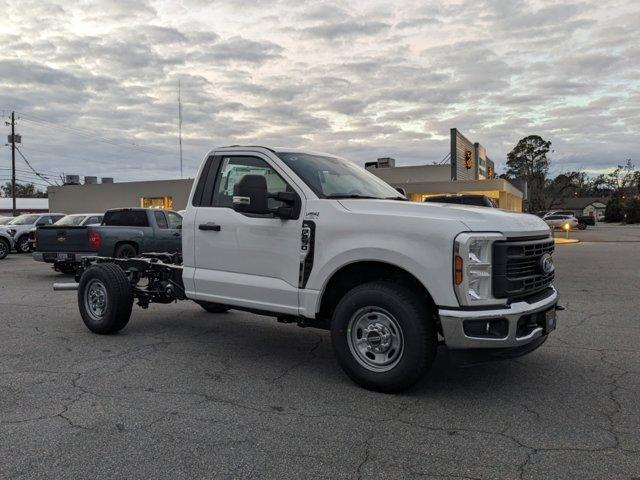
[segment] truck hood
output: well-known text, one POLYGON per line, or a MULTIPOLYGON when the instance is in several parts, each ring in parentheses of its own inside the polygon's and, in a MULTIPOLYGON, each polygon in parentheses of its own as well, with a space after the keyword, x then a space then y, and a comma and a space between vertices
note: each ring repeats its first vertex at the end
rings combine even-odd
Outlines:
POLYGON ((550 231, 546 223, 535 215, 514 212, 493 208, 439 203, 365 199, 342 199, 338 202, 346 209, 355 213, 401 216, 429 219, 454 220, 460 221, 466 230, 500 232, 508 236, 523 236, 548 235, 550 231))

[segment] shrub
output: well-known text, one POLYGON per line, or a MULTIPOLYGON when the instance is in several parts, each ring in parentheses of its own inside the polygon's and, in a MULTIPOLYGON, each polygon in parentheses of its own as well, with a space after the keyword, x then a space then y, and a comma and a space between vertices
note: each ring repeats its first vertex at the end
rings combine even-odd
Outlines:
POLYGON ((626 223, 640 223, 640 198, 632 198, 627 201, 623 211, 626 215, 626 223))
POLYGON ((619 198, 613 198, 606 204, 605 215, 605 222, 622 222, 624 215, 624 211, 623 206, 619 198))

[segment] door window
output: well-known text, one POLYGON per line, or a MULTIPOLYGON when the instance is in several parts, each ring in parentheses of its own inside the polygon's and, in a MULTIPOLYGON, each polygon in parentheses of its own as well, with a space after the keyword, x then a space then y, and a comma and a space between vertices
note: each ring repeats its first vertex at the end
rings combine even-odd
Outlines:
POLYGON ((163 212, 161 211, 155 211, 154 214, 155 219, 159 229, 167 229, 168 227, 168 223, 163 212))
MULTIPOLYGON (((264 176, 266 180, 268 193, 274 193, 283 192, 291 190, 281 176, 263 160, 255 157, 223 157, 218 177, 216 181, 213 203, 213 207, 223 207, 232 208, 233 204, 232 202, 234 189, 235 185, 247 174, 264 176)), ((283 203, 271 198, 268 201, 269 208, 277 208, 283 203)))
POLYGON ((165 213, 169 224, 169 228, 174 229, 176 229, 181 228, 182 222, 182 217, 178 214, 174 212, 169 211, 165 213))

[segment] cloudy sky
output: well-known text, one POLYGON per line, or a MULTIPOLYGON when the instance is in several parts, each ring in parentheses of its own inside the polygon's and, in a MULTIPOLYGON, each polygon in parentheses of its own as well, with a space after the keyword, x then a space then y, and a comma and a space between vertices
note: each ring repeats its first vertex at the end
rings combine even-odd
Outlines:
MULTIPOLYGON (((538 134, 553 142, 553 170, 602 171, 630 157, 640 164, 640 2, 636 0, 590 0, 570 2, 527 0, 395 1, 203 0, 161 1, 143 0, 29 1, 0 0, 2 48, 0 52, 0 113, 19 112, 18 132, 24 136, 21 151, 39 171, 116 177, 117 181, 179 177, 177 130, 177 86, 182 83, 184 162, 185 176, 193 176, 204 153, 214 146, 238 143, 304 147, 339 154, 360 163, 382 156, 394 156, 401 165, 428 163, 442 159, 449 150, 449 129, 455 127, 485 146, 501 172, 507 152, 525 135, 538 134)), ((0 182, 6 177, 10 150, 2 144, 0 151, 0 182)), ((28 168, 19 157, 19 169, 28 168)))

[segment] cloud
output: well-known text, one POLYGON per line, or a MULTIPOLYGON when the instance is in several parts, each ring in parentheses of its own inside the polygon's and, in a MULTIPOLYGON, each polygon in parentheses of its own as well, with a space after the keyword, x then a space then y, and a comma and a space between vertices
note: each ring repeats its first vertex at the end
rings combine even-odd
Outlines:
POLYGON ((305 36, 328 40, 347 39, 374 35, 388 29, 390 25, 386 23, 375 21, 358 21, 352 19, 344 21, 340 21, 336 23, 325 23, 302 29, 305 36))
POLYGON ((272 42, 266 41, 256 41, 243 38, 239 36, 235 36, 228 39, 212 44, 205 50, 192 52, 188 59, 197 62, 244 62, 260 64, 272 59, 280 57, 284 49, 280 46, 272 42))
POLYGON ((553 171, 569 168, 602 169, 635 157, 640 149, 640 81, 636 35, 640 17, 640 5, 632 0, 552 2, 548 0, 458 0, 450 2, 375 2, 334 0, 326 2, 223 0, 218 2, 153 0, 85 0, 79 3, 56 0, 25 0, 18 9, 7 0, 0 0, 4 15, 0 28, 4 42, 0 57, 0 110, 18 109, 25 154, 39 168, 116 177, 120 180, 175 177, 177 173, 177 85, 180 80, 183 111, 183 141, 186 172, 193 175, 204 153, 216 145, 246 142, 305 147, 349 156, 359 163, 382 156, 394 156, 400 164, 428 163, 442 159, 449 149, 448 130, 454 126, 485 146, 500 170, 509 151, 523 135, 538 134, 554 142, 553 171))

